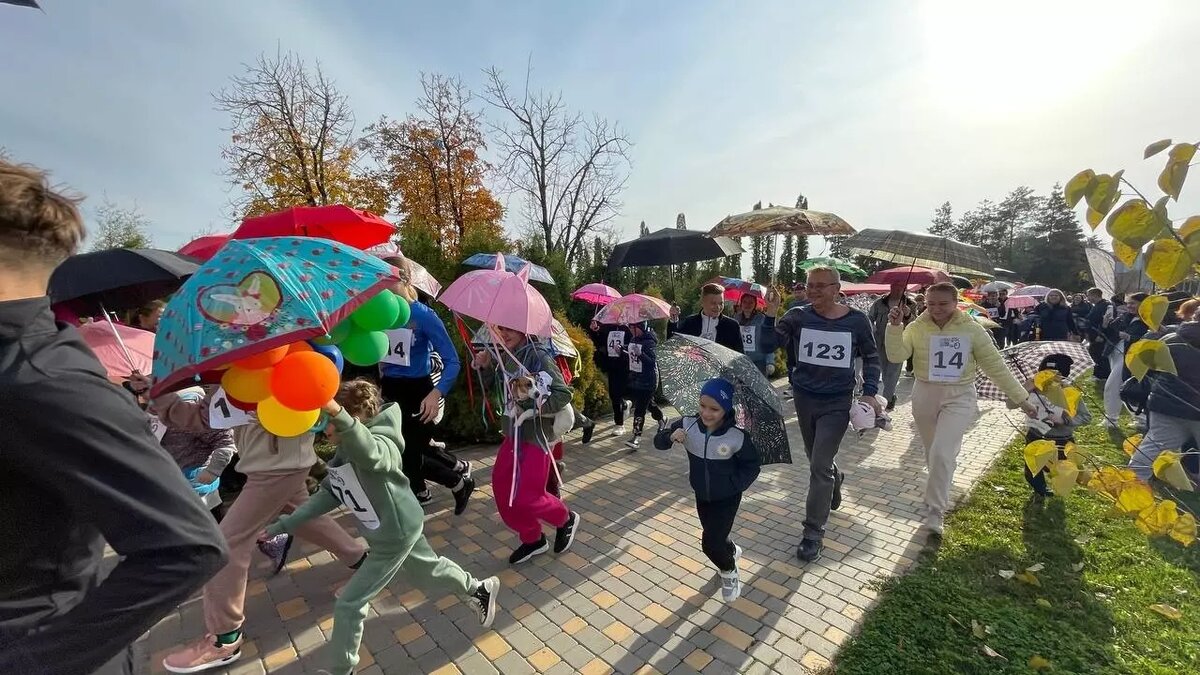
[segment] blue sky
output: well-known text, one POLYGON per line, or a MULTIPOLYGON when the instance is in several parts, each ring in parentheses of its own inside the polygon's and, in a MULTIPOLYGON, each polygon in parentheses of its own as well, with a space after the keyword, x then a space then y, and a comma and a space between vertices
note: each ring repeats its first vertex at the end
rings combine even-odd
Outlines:
MULTIPOLYGON (((616 227, 621 238, 632 237, 641 219, 654 228, 671 225, 682 211, 693 229, 704 229, 760 200, 790 205, 801 191, 814 208, 836 212, 855 226, 924 230, 934 207, 949 199, 959 214, 983 198, 1000 199, 1010 188, 1026 183, 1041 192, 1088 166, 1103 172, 1125 167, 1134 180, 1152 190, 1156 164, 1141 162, 1141 148, 1162 136, 1197 141, 1200 104, 1195 68, 1200 61, 1200 4, 1190 0, 1013 0, 1003 3, 943 0, 915 2, 855 1, 640 2, 633 0, 404 3, 259 0, 187 2, 41 0, 45 13, 0 5, 0 43, 9 59, 0 73, 0 142, 15 158, 51 169, 56 179, 89 196, 90 209, 104 199, 138 207, 152 221, 154 242, 161 247, 177 247, 198 231, 230 229, 220 153, 227 119, 213 109, 210 95, 261 51, 290 50, 319 61, 349 98, 361 128, 383 114, 400 118, 412 108, 422 71, 459 75, 473 87, 481 83, 480 69, 494 65, 519 78, 532 57, 536 85, 561 90, 568 105, 619 121, 634 141, 633 168, 616 227)), ((1172 213, 1177 217, 1200 212, 1200 188, 1194 186, 1172 213)))

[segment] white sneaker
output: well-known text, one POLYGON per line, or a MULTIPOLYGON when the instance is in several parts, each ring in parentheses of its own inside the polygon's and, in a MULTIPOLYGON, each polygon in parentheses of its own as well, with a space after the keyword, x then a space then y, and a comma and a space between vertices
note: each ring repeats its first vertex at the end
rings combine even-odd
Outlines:
POLYGON ((626 441, 625 446, 633 450, 637 450, 640 446, 641 438, 634 435, 630 440, 626 441))
POLYGON ((734 544, 734 561, 735 569, 740 568, 739 564, 743 553, 743 549, 738 545, 734 544))
POLYGON ((721 581, 721 589, 723 602, 730 603, 740 597, 740 591, 741 585, 738 571, 736 570, 730 572, 720 571, 719 574, 721 581))
POLYGON ((614 426, 611 435, 615 437, 616 436, 620 436, 626 434, 626 428, 624 424, 619 426, 614 426))
POLYGON ((940 536, 943 534, 944 520, 944 515, 940 513, 931 511, 926 514, 922 524, 922 529, 940 536))

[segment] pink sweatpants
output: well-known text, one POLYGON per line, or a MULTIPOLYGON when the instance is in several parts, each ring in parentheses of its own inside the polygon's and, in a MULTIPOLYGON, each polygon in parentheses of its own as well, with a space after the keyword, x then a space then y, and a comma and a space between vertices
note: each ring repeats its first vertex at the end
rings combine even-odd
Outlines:
POLYGON ((542 536, 542 522, 554 527, 562 527, 569 519, 569 510, 561 500, 548 493, 546 489, 552 458, 544 449, 533 443, 521 443, 519 451, 515 449, 517 444, 512 438, 506 437, 502 441, 492 473, 492 484, 494 496, 499 513, 504 523, 518 534, 522 543, 536 543, 542 536), (511 508, 509 502, 513 477, 514 461, 519 462, 516 489, 511 508))

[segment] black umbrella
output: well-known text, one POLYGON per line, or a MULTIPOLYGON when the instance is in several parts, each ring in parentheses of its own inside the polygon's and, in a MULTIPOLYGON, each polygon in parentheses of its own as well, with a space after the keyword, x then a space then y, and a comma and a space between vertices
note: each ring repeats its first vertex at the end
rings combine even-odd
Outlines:
POLYGON ((660 346, 657 360, 664 394, 683 415, 697 414, 700 391, 704 383, 711 378, 720 377, 731 382, 735 390, 734 400, 738 426, 742 427, 751 438, 759 452, 762 464, 791 463, 790 447, 784 423, 783 407, 778 395, 766 378, 746 356, 705 339, 677 333, 660 346))
POLYGON ((952 282, 957 288, 965 290, 973 288, 974 284, 970 280, 965 277, 956 275, 949 275, 952 282))
POLYGON ((119 311, 139 308, 152 300, 163 298, 178 289, 187 278, 199 268, 195 259, 172 252, 154 249, 110 249, 70 257, 57 268, 51 277, 49 293, 53 304, 63 303, 80 314, 89 315, 102 308, 108 311, 119 311))
POLYGON ((742 247, 733 239, 723 236, 710 236, 704 233, 676 228, 664 228, 633 240, 618 244, 611 254, 608 265, 610 271, 623 267, 644 267, 679 264, 710 260, 744 253, 742 247))
POLYGON ((842 241, 842 247, 851 254, 862 255, 891 262, 943 269, 952 274, 969 274, 991 278, 995 269, 986 253, 981 247, 961 242, 947 237, 896 230, 865 229, 842 241))
POLYGON ((0 0, 0 3, 9 4, 19 6, 41 9, 38 5, 35 0, 0 0))

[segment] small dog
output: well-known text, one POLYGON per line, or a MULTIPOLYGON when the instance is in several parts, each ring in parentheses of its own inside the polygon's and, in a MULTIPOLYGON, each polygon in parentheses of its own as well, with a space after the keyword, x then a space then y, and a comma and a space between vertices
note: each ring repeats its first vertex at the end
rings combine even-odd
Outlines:
POLYGON ((570 430, 574 421, 574 409, 570 403, 557 413, 541 413, 540 409, 543 401, 548 398, 552 379, 547 373, 540 372, 534 375, 522 375, 509 380, 509 398, 510 408, 509 415, 514 421, 514 428, 517 428, 537 415, 552 419, 553 438, 547 440, 555 442, 570 430), (522 409, 517 403, 527 400, 534 400, 534 406, 528 409, 522 409))

